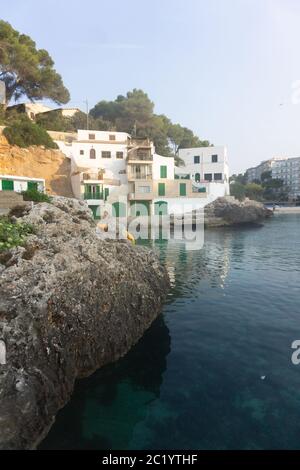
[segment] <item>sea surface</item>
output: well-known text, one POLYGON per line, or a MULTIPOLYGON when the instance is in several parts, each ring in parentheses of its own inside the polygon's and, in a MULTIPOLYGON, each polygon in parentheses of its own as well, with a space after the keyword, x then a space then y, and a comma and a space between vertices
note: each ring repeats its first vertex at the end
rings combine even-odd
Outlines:
POLYGON ((242 229, 222 229, 206 231, 204 248, 197 251, 188 251, 184 242, 174 240, 157 242, 153 245, 168 268, 172 283, 172 287, 162 314, 133 349, 121 360, 100 370, 87 379, 77 382, 71 402, 57 415, 56 422, 40 447, 44 449, 272 449, 300 449, 300 367, 291 362, 291 343, 300 338, 300 214, 277 215, 262 227, 242 229))

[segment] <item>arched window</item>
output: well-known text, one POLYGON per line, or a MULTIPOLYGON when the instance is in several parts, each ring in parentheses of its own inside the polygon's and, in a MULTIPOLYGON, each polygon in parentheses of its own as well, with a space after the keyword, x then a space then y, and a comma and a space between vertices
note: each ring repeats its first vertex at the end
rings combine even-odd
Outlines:
POLYGON ((195 182, 200 182, 200 175, 201 174, 197 173, 195 175, 195 182))
POLYGON ((94 148, 91 148, 90 151, 90 159, 95 159, 96 157, 96 152, 94 148))

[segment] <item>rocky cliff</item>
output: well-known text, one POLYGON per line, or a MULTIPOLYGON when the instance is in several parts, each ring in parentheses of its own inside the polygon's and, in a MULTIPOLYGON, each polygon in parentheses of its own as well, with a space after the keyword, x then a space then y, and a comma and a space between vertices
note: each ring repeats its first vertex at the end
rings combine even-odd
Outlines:
POLYGON ((25 246, 13 249, 1 255, 0 278, 0 449, 21 449, 34 448, 50 427, 58 410, 68 401, 73 390, 75 379, 89 375, 98 368, 121 357, 136 343, 159 313, 169 285, 167 273, 150 250, 123 242, 102 240, 95 237, 95 224, 84 202, 71 199, 55 198, 52 204, 42 203, 22 210, 17 220, 34 224, 37 233, 29 237, 25 246))
POLYGON ((47 149, 37 146, 32 146, 27 149, 9 145, 4 136, 0 134, 0 174, 12 175, 39 178, 44 178, 46 182, 46 188, 47 192, 53 195, 58 195, 68 197, 73 197, 70 179, 70 161, 63 153, 58 150, 47 149))

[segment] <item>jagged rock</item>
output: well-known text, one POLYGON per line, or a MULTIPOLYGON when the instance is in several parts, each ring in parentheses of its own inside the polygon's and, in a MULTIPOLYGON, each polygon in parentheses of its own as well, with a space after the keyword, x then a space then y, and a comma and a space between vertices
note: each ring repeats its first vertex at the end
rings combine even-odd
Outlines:
POLYGON ((36 234, 29 237, 26 246, 12 249, 2 263, 0 275, 0 449, 21 449, 34 448, 47 433, 58 411, 69 399, 73 389, 75 379, 89 375, 98 368, 121 357, 136 343, 159 313, 169 285, 168 275, 152 251, 123 242, 101 240, 95 236, 95 223, 84 201, 54 197, 53 204, 41 203, 24 209, 24 214, 15 220, 35 224, 36 234))
POLYGON ((265 219, 273 215, 272 211, 264 207, 264 205, 255 201, 247 199, 245 201, 241 202, 232 197, 222 197, 207 205, 204 211, 204 221, 206 226, 209 227, 225 226, 247 224, 259 224, 265 219))

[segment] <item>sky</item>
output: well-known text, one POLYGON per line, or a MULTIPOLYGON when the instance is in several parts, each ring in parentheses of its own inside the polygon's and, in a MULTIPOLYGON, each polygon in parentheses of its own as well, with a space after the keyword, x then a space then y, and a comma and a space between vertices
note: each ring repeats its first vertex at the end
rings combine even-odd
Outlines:
POLYGON ((14 28, 31 36, 40 48, 48 49, 71 95, 70 105, 85 109, 85 99, 92 108, 99 100, 112 100, 134 88, 142 88, 155 103, 155 112, 165 114, 174 121, 190 128, 202 139, 207 139, 215 145, 227 145, 231 173, 241 172, 267 158, 281 155, 300 156, 300 0, 109 0, 25 0, 0 0, 0 18, 11 23, 14 28))

